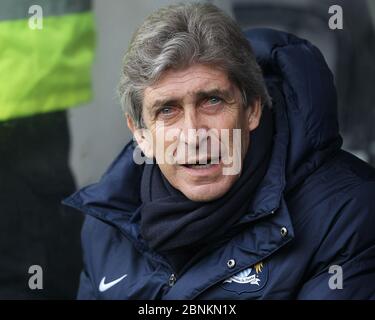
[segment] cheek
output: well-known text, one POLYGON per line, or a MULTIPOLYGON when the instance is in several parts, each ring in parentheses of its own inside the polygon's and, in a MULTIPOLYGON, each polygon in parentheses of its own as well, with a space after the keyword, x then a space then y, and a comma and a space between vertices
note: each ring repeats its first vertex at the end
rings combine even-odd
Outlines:
POLYGON ((215 117, 215 119, 210 119, 210 126, 213 128, 222 129, 220 128, 227 129, 231 129, 236 127, 237 123, 237 117, 230 113, 224 113, 219 116, 215 117))
POLYGON ((163 126, 155 128, 153 133, 154 151, 154 156, 156 161, 159 165, 165 165, 166 168, 173 165, 178 142, 178 137, 180 133, 180 130, 176 128, 166 128, 163 126))
POLYGON ((168 163, 163 163, 165 164, 159 164, 159 167, 161 171, 165 177, 169 182, 173 184, 173 182, 176 177, 176 166, 167 164, 168 163))
POLYGON ((210 126, 213 128, 219 128, 217 129, 223 128, 230 129, 239 128, 243 128, 245 123, 245 118, 246 116, 244 111, 243 113, 241 108, 237 106, 233 106, 233 107, 225 109, 223 112, 212 119, 210 119, 210 126))

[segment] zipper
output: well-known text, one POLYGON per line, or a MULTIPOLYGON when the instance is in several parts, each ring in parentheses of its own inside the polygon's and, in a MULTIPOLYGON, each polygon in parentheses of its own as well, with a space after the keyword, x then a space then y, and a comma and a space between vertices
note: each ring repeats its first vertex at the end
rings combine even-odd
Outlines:
POLYGON ((169 278, 168 285, 171 287, 174 285, 177 280, 176 275, 173 273, 172 273, 169 278))

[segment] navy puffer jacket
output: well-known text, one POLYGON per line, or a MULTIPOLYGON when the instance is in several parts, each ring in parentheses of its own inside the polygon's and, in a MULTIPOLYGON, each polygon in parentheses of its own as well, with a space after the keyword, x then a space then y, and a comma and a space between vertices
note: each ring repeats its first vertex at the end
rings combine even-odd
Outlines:
POLYGON ((83 299, 364 299, 375 298, 375 169, 340 148, 342 141, 338 130, 336 93, 332 75, 318 49, 306 41, 286 33, 267 29, 253 29, 246 34, 262 67, 273 102, 275 129, 275 141, 269 168, 255 195, 247 214, 242 217, 243 221, 250 222, 244 230, 223 244, 205 252, 181 274, 176 274, 165 259, 149 248, 139 233, 140 179, 143 168, 132 161, 133 144, 129 143, 115 160, 98 183, 84 188, 65 200, 65 203, 82 211, 87 215, 82 234, 85 267, 82 273, 78 298, 83 299))

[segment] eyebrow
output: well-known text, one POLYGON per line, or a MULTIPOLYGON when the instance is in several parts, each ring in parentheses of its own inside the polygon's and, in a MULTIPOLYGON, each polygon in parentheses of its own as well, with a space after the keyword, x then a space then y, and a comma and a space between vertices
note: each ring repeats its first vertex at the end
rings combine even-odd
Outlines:
MULTIPOLYGON (((195 96, 198 101, 211 96, 218 96, 222 98, 227 101, 232 99, 233 98, 233 94, 232 90, 228 89, 213 89, 209 90, 201 90, 194 93, 195 96)), ((181 98, 175 97, 172 97, 164 99, 159 99, 154 102, 150 108, 150 112, 157 110, 159 107, 167 105, 171 105, 175 104, 181 100, 181 98)))

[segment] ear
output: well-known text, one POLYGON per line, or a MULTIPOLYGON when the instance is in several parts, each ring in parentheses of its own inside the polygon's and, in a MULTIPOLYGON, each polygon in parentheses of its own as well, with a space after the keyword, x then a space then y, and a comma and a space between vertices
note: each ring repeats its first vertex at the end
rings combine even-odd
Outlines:
POLYGON ((151 132, 147 129, 143 128, 137 128, 134 121, 130 115, 126 113, 127 124, 134 137, 145 156, 149 158, 153 158, 153 149, 152 136, 151 132))
POLYGON ((260 97, 257 97, 253 102, 251 106, 249 106, 249 110, 250 110, 248 117, 248 125, 249 131, 255 130, 258 127, 260 120, 262 112, 261 100, 260 97))
POLYGON ((129 114, 126 114, 126 117, 127 125, 129 129, 132 133, 134 136, 136 129, 136 127, 134 122, 132 118, 129 114))

